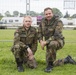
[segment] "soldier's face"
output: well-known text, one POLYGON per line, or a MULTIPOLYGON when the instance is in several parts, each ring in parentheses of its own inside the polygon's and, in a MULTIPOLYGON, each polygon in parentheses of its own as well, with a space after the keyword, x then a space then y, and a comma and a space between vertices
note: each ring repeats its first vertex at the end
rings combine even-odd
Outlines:
POLYGON ((32 19, 28 17, 24 18, 24 19, 23 23, 24 27, 29 28, 30 27, 32 23, 32 19))
POLYGON ((45 11, 44 14, 46 19, 49 20, 53 17, 53 12, 49 9, 45 11))

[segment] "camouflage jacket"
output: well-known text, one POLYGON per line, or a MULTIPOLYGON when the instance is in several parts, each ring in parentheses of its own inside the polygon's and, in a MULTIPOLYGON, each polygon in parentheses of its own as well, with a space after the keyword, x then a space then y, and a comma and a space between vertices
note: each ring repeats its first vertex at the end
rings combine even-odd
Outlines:
POLYGON ((38 36, 39 40, 43 40, 43 36, 48 44, 49 43, 51 39, 52 40, 56 40, 59 41, 60 40, 64 40, 64 38, 62 34, 63 24, 61 20, 58 19, 60 18, 58 18, 55 16, 50 20, 48 22, 46 18, 43 18, 39 27, 38 32, 38 36))
POLYGON ((28 45, 34 52, 37 50, 37 33, 35 28, 31 27, 30 26, 29 30, 27 30, 23 27, 21 27, 17 29, 14 34, 14 45, 19 45, 21 47, 25 47, 25 49, 28 45))

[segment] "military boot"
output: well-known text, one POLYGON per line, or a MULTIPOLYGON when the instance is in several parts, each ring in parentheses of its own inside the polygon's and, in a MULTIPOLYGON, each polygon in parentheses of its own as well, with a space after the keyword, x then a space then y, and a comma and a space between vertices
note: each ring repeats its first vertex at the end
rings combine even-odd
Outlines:
POLYGON ((69 54, 64 60, 64 64, 70 63, 71 64, 76 64, 76 63, 69 54))
POLYGON ((44 71, 47 72, 51 72, 53 68, 53 63, 51 62, 50 61, 44 71))
POLYGON ((20 59, 16 59, 17 67, 17 68, 19 72, 23 72, 24 70, 22 64, 23 63, 18 60, 20 59))

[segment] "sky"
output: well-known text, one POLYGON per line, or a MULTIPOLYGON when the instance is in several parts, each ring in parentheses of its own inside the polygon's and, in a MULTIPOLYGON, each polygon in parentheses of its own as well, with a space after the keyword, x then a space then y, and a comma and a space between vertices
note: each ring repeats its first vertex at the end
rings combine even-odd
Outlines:
MULTIPOLYGON (((30 0, 30 10, 33 11, 40 13, 43 12, 44 8, 46 8, 46 7, 57 8, 62 12, 63 15, 65 15, 66 12, 68 11, 68 12, 70 15, 76 14, 76 2, 75 2, 75 9, 64 9, 65 7, 64 7, 64 0, 30 0)), ((9 11, 12 14, 14 10, 14 11, 16 10, 22 13, 26 13, 26 0, 0 0, 0 13, 4 14, 6 11, 9 11)), ((65 6, 67 7, 68 5, 69 7, 74 7, 74 3, 65 4, 65 6), (70 6, 69 6, 70 5, 70 6)), ((76 0, 75 0, 76 1, 76 0)))

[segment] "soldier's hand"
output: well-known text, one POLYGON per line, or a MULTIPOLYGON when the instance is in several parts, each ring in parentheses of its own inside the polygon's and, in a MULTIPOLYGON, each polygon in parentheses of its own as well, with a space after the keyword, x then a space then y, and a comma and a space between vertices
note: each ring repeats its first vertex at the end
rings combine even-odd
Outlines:
POLYGON ((31 49, 29 48, 27 48, 28 54, 28 56, 33 54, 31 49))
POLYGON ((34 58, 32 50, 29 48, 27 48, 29 60, 32 60, 34 58))
POLYGON ((45 46, 46 45, 46 41, 42 41, 41 39, 40 44, 43 51, 45 46))

